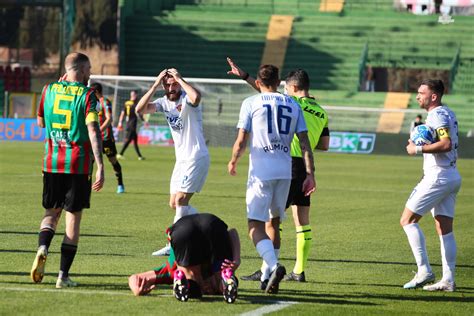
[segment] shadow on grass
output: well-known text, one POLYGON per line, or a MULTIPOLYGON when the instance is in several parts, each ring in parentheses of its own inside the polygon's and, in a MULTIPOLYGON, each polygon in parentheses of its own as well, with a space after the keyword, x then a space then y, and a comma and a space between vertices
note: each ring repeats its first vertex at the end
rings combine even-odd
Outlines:
MULTIPOLYGON (((121 257, 133 257, 133 255, 124 254, 104 253, 90 253, 80 252, 81 257, 82 256, 102 256, 121 257)), ((0 253, 29 253, 36 254, 37 250, 31 250, 11 249, 0 249, 0 253)), ((49 254, 60 254, 60 252, 58 252, 50 251, 49 254)))
MULTIPOLYGON (((71 273, 71 275, 79 277, 125 277, 129 278, 129 274, 114 274, 88 273, 71 273)), ((21 271, 22 272, 14 271, 0 271, 0 276, 2 275, 23 276, 30 276, 30 273, 21 271)), ((46 276, 57 276, 57 273, 45 273, 46 276)), ((4 283, 6 282, 1 282, 4 283)))
POLYGON ((328 304, 345 305, 372 306, 380 305, 372 302, 367 302, 357 301, 331 297, 330 295, 314 295, 314 293, 309 294, 307 293, 303 295, 299 294, 297 297, 285 295, 288 291, 280 291, 278 295, 269 297, 255 297, 254 295, 250 295, 240 294, 238 299, 241 301, 246 301, 252 304, 275 304, 276 302, 289 301, 287 302, 310 303, 328 304))
MULTIPOLYGON (((416 291, 399 289, 400 291, 412 293, 410 294, 374 294, 368 293, 346 294, 340 294, 316 293, 313 291, 309 291, 298 289, 280 289, 279 294, 273 298, 280 300, 304 302, 312 302, 340 304, 345 304, 343 303, 337 303, 338 301, 349 302, 349 304, 362 305, 380 305, 373 302, 368 302, 352 301, 362 299, 375 300, 415 301, 434 302, 462 302, 466 303, 470 302, 474 302, 474 297, 466 297, 462 296, 462 292, 456 292, 452 293, 440 292, 435 295, 424 291, 415 296, 412 294, 417 294, 416 291), (349 299, 351 301, 345 301, 349 299)), ((250 301, 256 300, 256 302, 263 301, 265 297, 262 298, 250 295, 240 294, 238 298, 248 297, 250 301)), ((247 290, 245 292, 254 292, 262 295, 262 291, 257 289, 253 290, 247 290)), ((357 286, 361 284, 353 284, 357 286)))
MULTIPOLYGON (((116 235, 96 234, 89 234, 85 233, 80 235, 82 236, 80 237, 101 237, 120 238, 129 238, 134 236, 124 235, 116 235)), ((19 231, 0 231, 0 234, 9 234, 28 235, 38 235, 38 232, 28 231, 29 232, 19 231)), ((55 233, 56 236, 62 236, 65 234, 63 233, 55 233)))
MULTIPOLYGON (((392 265, 415 266, 415 262, 406 262, 386 261, 364 260, 360 260, 338 259, 313 259, 309 258, 308 261, 311 262, 347 263, 352 264, 369 264, 392 265)), ((458 268, 474 268, 474 265, 465 265, 461 264, 455 266, 458 268)), ((241 259, 260 259, 260 257, 256 255, 257 256, 242 256, 241 259)), ((296 259, 294 258, 284 257, 280 257, 279 260, 283 260, 292 261, 296 259)), ((430 263, 431 266, 436 266, 440 267, 443 265, 436 263, 430 263)))

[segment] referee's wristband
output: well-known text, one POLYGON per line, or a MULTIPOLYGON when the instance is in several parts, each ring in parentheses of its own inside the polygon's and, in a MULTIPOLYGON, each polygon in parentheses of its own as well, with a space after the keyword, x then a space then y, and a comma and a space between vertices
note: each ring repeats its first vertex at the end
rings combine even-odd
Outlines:
POLYGON ((241 79, 245 81, 248 79, 249 75, 248 71, 241 79))
POLYGON ((416 146, 416 154, 423 154, 422 148, 424 147, 420 145, 421 146, 416 146))

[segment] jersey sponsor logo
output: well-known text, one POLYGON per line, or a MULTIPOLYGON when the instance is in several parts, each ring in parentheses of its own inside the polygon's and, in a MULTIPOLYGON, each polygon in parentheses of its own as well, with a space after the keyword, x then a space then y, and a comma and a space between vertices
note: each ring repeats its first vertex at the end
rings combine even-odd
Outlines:
POLYGON ((282 151, 286 153, 290 152, 289 151, 289 147, 279 143, 275 144, 272 144, 268 146, 264 146, 263 148, 264 152, 267 152, 282 151))
POLYGON ((183 123, 182 119, 178 116, 166 116, 166 118, 171 128, 176 131, 179 131, 183 129, 183 123))
POLYGON ((70 145, 71 143, 70 135, 70 131, 64 130, 52 130, 49 135, 49 138, 53 140, 54 144, 57 144, 65 142, 66 144, 70 145))
POLYGON ((313 115, 319 118, 324 119, 325 117, 325 113, 321 112, 315 110, 310 108, 309 106, 305 106, 302 110, 313 115))
POLYGON ((277 151, 282 151, 286 153, 289 152, 289 147, 282 144, 278 138, 274 138, 270 140, 271 144, 263 147, 264 153, 277 151))

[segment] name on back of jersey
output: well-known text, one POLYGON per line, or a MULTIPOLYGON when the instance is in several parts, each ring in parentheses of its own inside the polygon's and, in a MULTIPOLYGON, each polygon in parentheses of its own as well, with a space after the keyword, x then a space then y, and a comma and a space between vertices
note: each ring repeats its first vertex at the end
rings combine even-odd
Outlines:
POLYGON ((265 94, 261 96, 261 99, 264 101, 272 101, 274 100, 279 102, 294 103, 294 101, 291 97, 283 95, 273 95, 275 94, 269 95, 265 94))

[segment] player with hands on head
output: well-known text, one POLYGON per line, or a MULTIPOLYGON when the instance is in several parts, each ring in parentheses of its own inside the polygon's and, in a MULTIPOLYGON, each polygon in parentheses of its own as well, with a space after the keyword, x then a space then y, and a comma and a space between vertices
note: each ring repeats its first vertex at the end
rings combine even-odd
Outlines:
MULTIPOLYGON (((194 193, 200 192, 204 185, 208 173, 210 161, 202 126, 202 109, 200 105, 201 95, 199 91, 187 82, 175 68, 161 70, 152 86, 139 101, 137 107, 137 113, 144 114, 162 112, 165 116, 169 125, 174 143, 176 160, 170 183, 170 196, 169 205, 175 212, 174 223, 184 216, 196 214, 197 210, 189 204, 194 193), (165 95, 151 102, 153 96, 160 86, 164 89, 165 95)), ((153 255, 168 255, 171 247, 167 246, 153 253, 153 255)))

